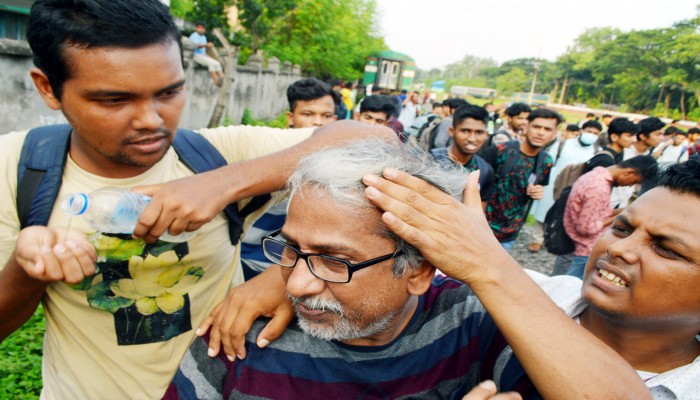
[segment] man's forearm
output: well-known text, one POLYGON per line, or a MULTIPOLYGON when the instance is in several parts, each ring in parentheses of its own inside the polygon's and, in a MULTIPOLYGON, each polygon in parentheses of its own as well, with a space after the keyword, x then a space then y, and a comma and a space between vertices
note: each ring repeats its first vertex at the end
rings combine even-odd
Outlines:
POLYGON ((258 158, 230 165, 211 172, 217 176, 216 180, 225 184, 225 193, 228 203, 251 197, 276 191, 283 188, 299 160, 304 156, 320 149, 339 145, 347 141, 369 138, 380 138, 398 143, 398 138, 392 130, 384 126, 374 126, 354 121, 338 121, 324 127, 317 129, 311 137, 300 143, 287 149, 258 158))
POLYGON ((503 254, 496 257, 490 269, 485 269, 478 282, 468 282, 497 325, 540 393, 547 399, 593 398, 638 399, 650 398, 649 392, 633 369, 621 356, 579 325, 557 307, 542 290, 511 257, 503 254))
POLYGON ((47 283, 33 279, 26 274, 22 268, 16 261, 13 255, 5 267, 0 273, 0 317, 0 342, 21 326, 29 319, 36 309, 43 296, 47 283))

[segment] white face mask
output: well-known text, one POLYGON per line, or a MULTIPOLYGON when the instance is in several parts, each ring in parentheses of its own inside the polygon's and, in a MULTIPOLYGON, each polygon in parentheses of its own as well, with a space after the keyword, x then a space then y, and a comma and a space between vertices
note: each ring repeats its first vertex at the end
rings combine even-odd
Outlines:
POLYGON ((579 136, 579 140, 581 144, 585 146, 589 146, 593 144, 598 140, 598 136, 594 134, 586 132, 584 132, 579 136))

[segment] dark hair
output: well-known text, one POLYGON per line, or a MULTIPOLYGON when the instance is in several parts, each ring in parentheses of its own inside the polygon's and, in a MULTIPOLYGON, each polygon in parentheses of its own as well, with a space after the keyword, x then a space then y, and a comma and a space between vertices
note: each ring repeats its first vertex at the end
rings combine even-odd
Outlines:
POLYGON ((455 110, 458 108, 469 104, 466 100, 458 98, 452 98, 444 100, 443 104, 444 106, 448 106, 451 110, 455 110))
POLYGON ((532 110, 531 107, 524 103, 514 103, 508 107, 505 111, 505 114, 510 117, 514 117, 520 114, 525 112, 529 113, 533 111, 532 110))
POLYGON ((556 119, 558 126, 564 120, 562 116, 557 112, 550 109, 544 108, 538 108, 529 113, 528 121, 532 122, 533 120, 538 118, 549 119, 556 119))
POLYGON ((374 112, 381 112, 385 113, 387 118, 390 118, 394 113, 396 109, 394 101, 390 97, 383 95, 371 95, 364 98, 360 104, 360 113, 367 112, 367 111, 374 112))
POLYGON ((293 112, 295 109, 297 101, 301 100, 304 101, 309 101, 319 99, 326 96, 331 96, 335 100, 331 86, 315 78, 309 78, 296 81, 289 86, 287 90, 287 97, 289 104, 290 111, 293 112))
POLYGON ((342 86, 342 82, 341 81, 336 79, 333 79, 329 81, 330 86, 334 87, 337 86, 342 86))
POLYGON ((649 136, 650 133, 664 128, 665 124, 659 118, 655 117, 649 117, 642 120, 638 123, 639 128, 639 132, 637 134, 637 138, 641 140, 641 135, 649 136))
POLYGON ((595 117, 595 114, 589 112, 589 113, 586 114, 586 118, 591 117, 595 117))
POLYGON ((639 131, 639 125, 635 124, 626 118, 622 117, 619 117, 612 120, 608 128, 608 135, 616 135, 620 136, 624 133, 637 134, 639 131))
POLYGON ((655 174, 655 170, 650 173, 650 168, 654 167, 657 163, 655 159, 651 156, 647 155, 640 155, 621 162, 617 164, 618 167, 623 168, 630 168, 634 169, 636 174, 640 176, 644 179, 649 176, 655 174))
POLYGON ((659 186, 666 188, 674 192, 682 194, 690 194, 700 198, 700 160, 696 157, 691 157, 686 163, 676 163, 669 167, 661 174, 659 186))
POLYGON ((585 129, 589 127, 592 127, 596 129, 600 132, 603 130, 601 123, 595 120, 591 120, 586 122, 582 125, 581 129, 585 129))
POLYGON ((608 114, 604 114, 603 113, 602 118, 612 118, 612 115, 608 114))
POLYGON ((195 27, 197 26, 201 26, 205 27, 207 26, 205 22, 201 20, 200 20, 196 22, 195 23, 195 27))
POLYGON ((437 102, 433 102, 432 104, 432 108, 435 109, 437 107, 443 107, 443 103, 437 102))
POLYGON ((581 130, 581 126, 580 128, 577 124, 568 124, 566 128, 567 131, 576 132, 581 130))
POLYGON ((689 134, 696 134, 700 133, 700 128, 696 127, 692 127, 694 128, 690 128, 687 132, 689 134))
POLYGON ((669 135, 677 133, 678 128, 677 128, 673 126, 670 126, 666 128, 664 132, 664 135, 669 135))
POLYGON ((678 135, 688 136, 688 132, 684 131, 684 130, 677 128, 676 129, 675 133, 678 135))
POLYGON ((489 116, 485 108, 478 106, 469 104, 458 107, 453 115, 453 127, 456 127, 460 124, 466 119, 469 118, 483 122, 485 124, 487 124, 489 116))
POLYGON ((407 94, 407 90, 406 89, 402 89, 400 93, 403 94, 407 94))
POLYGON ((27 39, 32 50, 34 64, 45 73, 56 98, 61 99, 63 83, 71 77, 70 60, 66 59, 65 50, 68 46, 82 49, 97 48, 122 48, 135 49, 155 44, 164 44, 174 41, 182 53, 181 33, 171 18, 168 8, 158 0, 115 0, 105 1, 83 0, 37 0, 32 6, 27 25, 27 39))

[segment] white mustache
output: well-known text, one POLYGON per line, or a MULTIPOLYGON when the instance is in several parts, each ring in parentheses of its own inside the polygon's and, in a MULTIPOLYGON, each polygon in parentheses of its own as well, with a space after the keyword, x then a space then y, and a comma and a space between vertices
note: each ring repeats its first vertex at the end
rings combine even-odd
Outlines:
POLYGON ((311 310, 325 311, 329 311, 337 314, 344 315, 344 309, 342 305, 336 300, 332 299, 324 299, 318 296, 309 297, 305 296, 299 298, 289 295, 288 296, 293 303, 294 306, 300 304, 304 307, 311 310))

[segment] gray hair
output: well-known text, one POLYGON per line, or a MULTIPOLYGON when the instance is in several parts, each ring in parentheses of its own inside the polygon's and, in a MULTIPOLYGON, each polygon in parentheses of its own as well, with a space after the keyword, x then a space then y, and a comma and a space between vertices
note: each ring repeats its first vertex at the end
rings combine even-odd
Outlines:
MULTIPOLYGON (((376 138, 351 142, 344 146, 325 149, 308 155, 300 161, 288 182, 290 198, 299 193, 302 187, 309 185, 322 190, 330 195, 334 201, 346 205, 360 212, 377 209, 365 196, 364 191, 366 187, 361 180, 365 174, 374 174, 380 176, 385 168, 394 168, 424 180, 460 201, 468 177, 462 166, 451 163, 447 164, 436 162, 431 156, 412 144, 395 144, 376 138)), ((397 252, 402 251, 403 255, 396 257, 393 272, 395 277, 400 277, 410 268, 418 268, 424 258, 416 248, 405 242, 380 222, 381 235, 388 237, 395 242, 397 252)))

